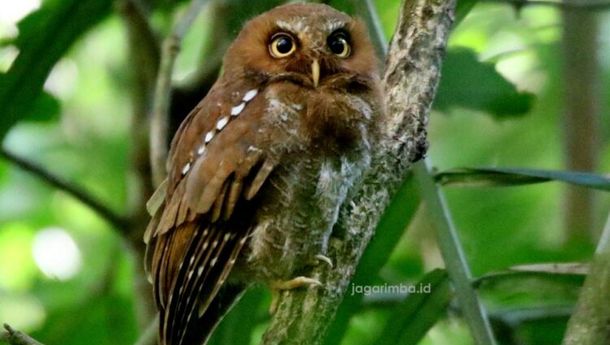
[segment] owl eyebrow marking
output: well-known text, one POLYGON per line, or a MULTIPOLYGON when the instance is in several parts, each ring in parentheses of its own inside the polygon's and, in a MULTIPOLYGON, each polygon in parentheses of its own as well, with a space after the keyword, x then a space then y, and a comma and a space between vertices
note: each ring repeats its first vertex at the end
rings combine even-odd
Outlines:
POLYGON ((335 21, 330 21, 326 26, 326 30, 330 33, 332 33, 337 30, 341 29, 345 30, 346 28, 346 23, 341 21, 333 20, 335 21))
POLYGON ((283 30, 295 33, 300 32, 307 32, 309 28, 305 25, 303 17, 296 17, 295 20, 288 22, 289 21, 279 20, 274 23, 278 26, 277 27, 283 30))

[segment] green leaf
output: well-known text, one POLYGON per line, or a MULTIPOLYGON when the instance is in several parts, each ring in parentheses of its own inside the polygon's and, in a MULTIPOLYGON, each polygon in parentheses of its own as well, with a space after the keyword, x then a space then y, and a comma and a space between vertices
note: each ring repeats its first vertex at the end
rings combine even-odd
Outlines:
POLYGON ((487 274, 472 282, 482 297, 493 310, 508 308, 532 307, 545 305, 550 306, 573 306, 578 298, 579 291, 587 275, 578 273, 554 273, 543 271, 502 271, 487 274))
MULTIPOLYGON (((351 284, 362 286, 369 285, 378 280, 378 272, 387 261, 414 215, 420 203, 420 199, 413 178, 410 174, 402 184, 381 218, 373 238, 367 247, 360 261, 351 284)), ((335 320, 329 328, 325 341, 325 345, 335 345, 340 344, 347 330, 351 317, 360 309, 363 295, 359 294, 346 294, 335 316, 335 320)))
POLYGON ((455 19, 454 26, 457 26, 467 15, 470 12, 477 2, 477 0, 458 0, 456 7, 455 15, 455 19))
POLYGON ((252 289, 247 290, 241 298, 231 310, 227 314, 214 332, 209 343, 210 345, 231 344, 250 344, 253 336, 254 330, 268 315, 267 305, 264 305, 266 292, 263 287, 257 287, 252 289))
POLYGON ((567 171, 560 171, 542 170, 519 168, 459 168, 440 173, 435 176, 436 181, 444 185, 457 186, 507 186, 540 183, 552 181, 559 181, 589 188, 610 191, 610 178, 604 176, 591 173, 567 171))
POLYGON ((2 112, 0 119, 0 140, 13 125, 34 109, 45 81, 52 68, 55 64, 81 35, 100 21, 110 13, 113 0, 52 0, 44 2, 41 8, 27 16, 18 24, 19 36, 15 39, 15 44, 20 53, 6 74, 0 74, 0 108, 2 112))
POLYGON ((374 344, 390 344, 417 345, 427 332, 445 314, 452 297, 448 276, 446 271, 441 269, 436 269, 423 276, 425 277, 414 286, 430 288, 429 293, 417 293, 411 294, 399 305, 396 308, 386 325, 382 334, 374 344))
POLYGON ((586 275, 589 271, 589 263, 573 262, 570 263, 543 263, 525 264, 521 265, 511 266, 510 269, 514 271, 525 272, 535 272, 553 274, 586 275))
POLYGON ((24 120, 34 122, 46 122, 55 121, 59 118, 60 110, 61 106, 59 101, 54 97, 46 92, 42 92, 36 99, 33 104, 31 109, 25 114, 24 120))
POLYGON ((459 107, 486 112, 497 118, 503 118, 524 115, 531 109, 534 97, 531 93, 517 91, 516 87, 497 72, 493 64, 478 61, 476 53, 470 49, 460 48, 449 49, 443 64, 440 83, 434 104, 435 109, 446 111, 455 107, 459 107))

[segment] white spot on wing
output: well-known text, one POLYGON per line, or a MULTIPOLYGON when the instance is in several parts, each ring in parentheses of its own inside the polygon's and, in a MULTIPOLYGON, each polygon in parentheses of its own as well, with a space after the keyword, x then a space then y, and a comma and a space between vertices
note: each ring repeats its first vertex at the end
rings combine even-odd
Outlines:
POLYGON ((217 121, 216 127, 219 131, 223 129, 227 124, 229 120, 230 119, 226 116, 217 121))
POLYGON ((182 170, 182 175, 186 175, 190 169, 191 167, 191 163, 189 162, 186 164, 185 165, 182 170))
POLYGON ((212 259, 210 263, 210 267, 213 267, 217 261, 217 257, 216 257, 212 259))
POLYGON ((210 142, 214 136, 214 132, 213 131, 209 131, 205 136, 204 140, 206 144, 210 142))
POLYGON ((253 89, 245 93, 242 100, 245 102, 249 102, 251 100, 257 95, 258 91, 257 89, 253 89))
POLYGON ((236 116, 240 114, 243 110, 245 107, 245 103, 243 102, 238 105, 232 108, 231 110, 231 114, 232 116, 236 116))
POLYGON ((197 152, 198 155, 202 155, 205 151, 205 144, 204 146, 203 144, 199 146, 197 152))

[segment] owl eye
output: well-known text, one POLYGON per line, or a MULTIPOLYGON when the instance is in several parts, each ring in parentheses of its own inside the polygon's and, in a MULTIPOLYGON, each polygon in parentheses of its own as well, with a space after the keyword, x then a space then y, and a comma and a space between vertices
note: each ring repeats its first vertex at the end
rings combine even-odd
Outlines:
POLYGON ((278 33, 274 35, 273 34, 271 42, 269 45, 269 51, 272 56, 276 58, 283 58, 288 56, 292 54, 296 49, 296 45, 293 38, 289 35, 285 33, 278 33))
POLYGON ((348 41, 348 37, 346 33, 342 31, 338 31, 330 35, 327 40, 327 44, 332 53, 342 58, 346 58, 350 56, 351 52, 351 47, 348 41))

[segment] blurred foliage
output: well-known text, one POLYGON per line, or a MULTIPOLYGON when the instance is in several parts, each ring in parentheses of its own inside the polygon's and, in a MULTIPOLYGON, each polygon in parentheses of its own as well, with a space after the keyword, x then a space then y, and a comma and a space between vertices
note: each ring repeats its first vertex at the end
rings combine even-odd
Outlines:
POLYGON ((4 136, 13 124, 17 122, 23 113, 31 112, 33 106, 38 106, 35 110, 43 113, 48 111, 48 95, 39 101, 43 84, 53 67, 71 45, 86 31, 110 13, 112 1, 108 0, 70 1, 61 0, 49 1, 44 2, 41 8, 21 20, 17 26, 19 34, 14 41, 7 41, 19 50, 19 54, 6 74, 0 75, 0 109, 3 109, 3 115, 0 119, 0 138, 4 136))
POLYGON ((441 111, 446 111, 454 107, 462 107, 467 109, 483 111, 500 118, 517 115, 524 115, 529 111, 534 99, 533 94, 517 92, 516 87, 495 71, 494 64, 479 62, 473 50, 459 48, 449 50, 443 64, 442 79, 438 89, 434 107, 441 111))
MULTIPOLYGON (((561 103, 561 17, 558 9, 547 6, 526 6, 518 13, 508 4, 460 0, 459 24, 453 31, 429 128, 431 146, 429 155, 442 172, 458 167, 531 167, 528 171, 491 170, 460 170, 462 181, 488 181, 484 188, 446 188, 449 204, 485 305, 489 308, 494 329, 500 344, 559 344, 583 278, 578 275, 499 273, 514 265, 537 262, 588 261, 593 248, 563 242, 561 183, 494 189, 493 184, 519 182, 525 174, 532 180, 549 179, 587 184, 604 183, 598 175, 576 176, 562 170, 561 103), (552 170, 562 175, 539 175, 552 170)), ((0 133, 5 148, 45 166, 49 171, 81 186, 114 210, 127 212, 134 175, 130 168, 134 138, 130 138, 130 74, 132 67, 127 52, 126 30, 110 0, 45 0, 36 10, 37 0, 0 2, 0 133)), ((133 344, 139 333, 135 312, 134 272, 142 267, 123 238, 87 207, 6 161, 0 161, 0 319, 48 344, 133 344), (57 238, 56 248, 41 249, 36 244, 47 229, 59 229, 75 242, 79 255, 70 259, 61 255, 66 243, 57 238), (66 266, 65 260, 78 260, 77 271, 65 278, 40 261, 66 266)), ((443 271, 435 270, 442 265, 430 220, 425 217, 412 181, 407 179, 387 211, 353 281, 358 287, 432 281, 437 288, 432 294, 362 296, 348 293, 326 340, 327 344, 362 345, 389 342, 390 338, 404 344, 435 344, 469 345, 474 344, 452 295, 443 271), (401 328, 418 330, 400 334, 401 328)), ((226 7, 220 13, 207 8, 188 34, 174 73, 176 84, 185 84, 220 46, 214 33, 219 21, 226 30, 220 40, 235 36, 244 20, 281 2, 224 0, 214 2, 226 7)), ((213 344, 256 344, 264 330, 270 295, 259 286, 246 293, 214 335, 213 344)), ((144 3, 158 37, 167 32, 174 9, 183 8, 185 1, 161 0, 144 3)), ((399 0, 375 0, 384 32, 389 39, 399 12, 399 0)), ((599 172, 610 170, 609 121, 603 121, 599 172)), ((599 47, 605 91, 610 85, 610 48, 605 41, 599 47)), ((609 195, 598 191, 596 213, 600 230, 610 205, 609 195)), ((610 35, 610 14, 600 12, 601 38, 610 35)), ((334 0, 329 3, 354 14, 354 1, 334 0)), ((610 110, 610 99, 605 98, 604 111, 610 110)))

